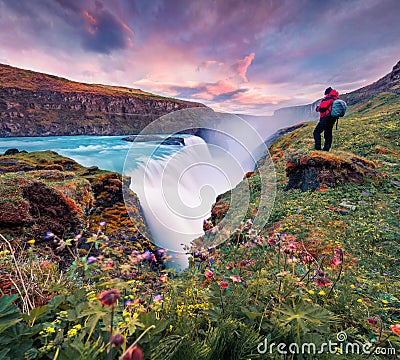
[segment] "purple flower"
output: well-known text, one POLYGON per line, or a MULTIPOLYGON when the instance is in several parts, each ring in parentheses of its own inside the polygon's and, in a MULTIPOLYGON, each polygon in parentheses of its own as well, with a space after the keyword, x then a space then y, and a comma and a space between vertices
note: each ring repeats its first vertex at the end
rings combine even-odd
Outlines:
POLYGON ((52 239, 56 236, 55 235, 54 233, 49 231, 50 232, 46 232, 45 235, 45 239, 48 240, 52 239))
POLYGON ((89 256, 91 257, 88 257, 87 262, 87 264, 94 264, 92 263, 96 262, 97 258, 93 256, 89 256))
POLYGON ((153 258, 152 257, 150 251, 146 250, 142 255, 142 258, 149 261, 153 258))
POLYGON ((164 298, 162 295, 158 294, 159 295, 155 295, 153 299, 154 299, 154 301, 158 302, 163 300, 164 298))
POLYGON ((99 226, 103 226, 102 227, 106 226, 106 222, 105 221, 101 221, 99 224, 99 226))

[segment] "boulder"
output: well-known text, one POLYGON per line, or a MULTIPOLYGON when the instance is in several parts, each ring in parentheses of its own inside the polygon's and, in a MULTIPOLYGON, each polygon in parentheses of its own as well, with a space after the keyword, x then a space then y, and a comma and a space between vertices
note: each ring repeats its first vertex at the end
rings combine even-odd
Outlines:
POLYGON ((314 151, 309 154, 302 154, 293 156, 286 164, 286 174, 289 180, 285 190, 298 189, 305 191, 309 190, 313 191, 329 187, 334 188, 341 184, 351 183, 362 184, 365 176, 379 176, 379 173, 375 170, 375 164, 372 162, 352 154, 348 154, 344 157, 320 151, 314 151))

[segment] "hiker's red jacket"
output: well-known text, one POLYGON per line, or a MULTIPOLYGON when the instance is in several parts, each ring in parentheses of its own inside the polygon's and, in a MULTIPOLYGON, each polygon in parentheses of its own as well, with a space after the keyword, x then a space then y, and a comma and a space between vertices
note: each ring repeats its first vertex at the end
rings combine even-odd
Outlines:
POLYGON ((336 90, 332 89, 329 94, 327 94, 321 102, 319 106, 317 106, 316 111, 321 113, 320 114, 320 119, 330 114, 330 113, 332 109, 332 103, 337 99, 339 94, 336 90))

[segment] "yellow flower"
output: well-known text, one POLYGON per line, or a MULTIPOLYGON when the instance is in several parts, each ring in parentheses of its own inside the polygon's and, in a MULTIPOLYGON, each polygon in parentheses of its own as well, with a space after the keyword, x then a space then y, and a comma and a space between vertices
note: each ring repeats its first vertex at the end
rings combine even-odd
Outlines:
POLYGON ((78 324, 74 326, 73 325, 73 329, 77 329, 78 330, 82 328, 83 327, 79 324, 78 324))
POLYGON ((359 303, 362 303, 364 301, 361 299, 357 299, 358 304, 359 303))
POLYGON ((173 328, 173 325, 170 325, 169 328, 170 333, 171 332, 173 328))
POLYGON ((31 239, 27 241, 28 244, 33 245, 35 244, 35 240, 33 239, 31 239))
POLYGON ((77 330, 75 329, 70 329, 69 331, 68 329, 67 335, 68 337, 72 337, 76 335, 77 334, 77 330))
POLYGON ((316 291, 312 290, 307 291, 309 292, 309 294, 313 295, 316 293, 314 292, 316 291))
POLYGON ((327 295, 326 294, 324 290, 323 290, 322 290, 317 293, 321 296, 327 295))
POLYGON ((389 302, 387 300, 383 299, 381 300, 383 304, 388 304, 389 302))
POLYGON ((55 329, 52 327, 48 327, 44 329, 45 332, 50 333, 55 333, 55 329))
POLYGON ((357 287, 353 284, 351 284, 350 287, 352 289, 356 288, 357 287))

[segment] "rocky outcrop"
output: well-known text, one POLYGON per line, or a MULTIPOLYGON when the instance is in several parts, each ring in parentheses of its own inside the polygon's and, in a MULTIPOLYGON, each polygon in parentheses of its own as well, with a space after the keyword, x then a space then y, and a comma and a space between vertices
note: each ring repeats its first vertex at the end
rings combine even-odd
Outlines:
POLYGON ((162 136, 154 135, 132 135, 121 139, 130 142, 141 142, 154 141, 159 143, 163 145, 185 145, 185 143, 184 138, 180 137, 171 136, 166 138, 162 136))
POLYGON ((20 237, 37 239, 36 241, 45 241, 44 233, 50 231, 60 237, 66 237, 76 235, 83 227, 91 224, 96 227, 103 221, 107 223, 107 232, 111 238, 128 241, 148 239, 148 236, 138 197, 131 191, 126 191, 123 196, 123 182, 129 188, 130 178, 123 179, 121 174, 100 170, 96 167, 86 168, 71 160, 51 151, 27 153, 18 152, 11 155, 0 155, 0 196, 2 203, 0 210, 0 232, 20 237))
POLYGON ((76 135, 121 135, 138 133, 151 122, 161 116, 171 112, 191 107, 205 107, 202 104, 163 97, 133 89, 100 85, 82 84, 44 74, 23 70, 0 64, 0 137, 21 136, 76 135))
POLYGON ((347 158, 342 157, 319 151, 314 151, 307 155, 294 156, 286 165, 286 174, 289 179, 285 191, 293 189, 299 189, 303 191, 311 190, 312 191, 324 189, 328 187, 334 188, 341 184, 353 183, 358 184, 363 184, 365 176, 379 176, 379 174, 375 169, 375 164, 370 161, 354 155, 352 155, 347 158))

